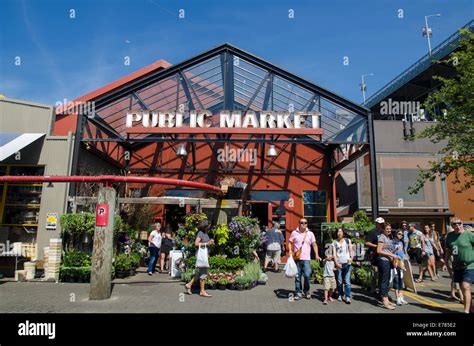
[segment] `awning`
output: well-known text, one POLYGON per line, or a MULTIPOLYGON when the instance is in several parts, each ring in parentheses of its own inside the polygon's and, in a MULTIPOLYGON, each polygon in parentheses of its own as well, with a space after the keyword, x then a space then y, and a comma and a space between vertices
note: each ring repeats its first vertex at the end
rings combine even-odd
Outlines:
POLYGON ((0 133, 0 161, 2 161, 24 148, 45 135, 44 133, 26 133, 22 134, 8 133, 0 133))

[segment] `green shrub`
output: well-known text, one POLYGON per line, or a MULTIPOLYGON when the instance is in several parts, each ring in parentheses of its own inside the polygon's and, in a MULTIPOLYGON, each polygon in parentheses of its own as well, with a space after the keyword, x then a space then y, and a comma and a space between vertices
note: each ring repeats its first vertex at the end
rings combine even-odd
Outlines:
POLYGON ((245 277, 246 276, 250 276, 248 277, 252 278, 252 281, 256 281, 259 280, 261 273, 261 271, 260 264, 255 262, 250 262, 246 264, 243 269, 245 277))
POLYGON ((228 242, 229 238, 229 227, 225 224, 221 224, 217 226, 211 231, 212 236, 216 239, 216 244, 219 246, 225 245, 228 242))
POLYGON ((90 267, 92 261, 91 254, 85 252, 73 250, 68 251, 64 252, 62 260, 62 265, 66 267, 90 267))
POLYGON ((117 271, 125 271, 131 269, 133 266, 133 258, 129 256, 126 254, 119 254, 115 256, 114 266, 117 271))
POLYGON ((370 288, 371 284, 371 270, 369 265, 363 265, 360 267, 355 267, 352 272, 351 279, 354 283, 359 285, 363 287, 364 288, 370 288))
POLYGON ((318 283, 318 284, 323 282, 323 278, 324 268, 319 261, 313 260, 310 261, 310 262, 312 273, 312 280, 314 283, 318 283))
POLYGON ((239 285, 245 285, 250 283, 254 281, 250 276, 246 275, 242 276, 237 276, 235 279, 235 283, 239 285))
MULTIPOLYGON (((246 260, 242 258, 226 258, 222 256, 210 256, 209 259, 210 270, 216 269, 215 270, 230 272, 239 270, 243 268, 246 264, 246 260)), ((188 268, 195 268, 196 260, 195 255, 191 257, 187 258, 187 264, 188 268)))
POLYGON ((184 272, 181 273, 181 279, 182 281, 187 283, 188 282, 193 278, 194 274, 194 270, 193 269, 189 269, 184 272))

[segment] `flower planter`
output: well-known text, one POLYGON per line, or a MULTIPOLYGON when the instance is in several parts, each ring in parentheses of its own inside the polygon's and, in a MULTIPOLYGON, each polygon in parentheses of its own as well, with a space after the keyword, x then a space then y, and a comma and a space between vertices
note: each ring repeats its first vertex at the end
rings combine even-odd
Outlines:
POLYGON ((266 285, 266 281, 263 280, 259 280, 257 281, 258 285, 266 285))
POLYGON ((116 277, 120 279, 126 278, 128 276, 129 272, 127 271, 116 271, 116 277))
POLYGON ((243 291, 245 288, 245 286, 243 285, 238 284, 237 283, 236 288, 238 291, 243 291))
POLYGON ((128 272, 129 272, 129 276, 133 276, 136 275, 136 272, 134 268, 130 268, 128 272))
POLYGON ((258 284, 257 281, 253 281, 250 286, 251 288, 255 288, 257 285, 258 284))
POLYGON ((211 290, 215 290, 216 289, 216 285, 214 284, 206 284, 207 288, 207 289, 211 290))
POLYGON ((219 284, 218 287, 219 290, 226 290, 227 286, 226 284, 219 284))
POLYGON ((229 283, 227 286, 228 289, 231 290, 236 290, 236 285, 233 283, 229 283))

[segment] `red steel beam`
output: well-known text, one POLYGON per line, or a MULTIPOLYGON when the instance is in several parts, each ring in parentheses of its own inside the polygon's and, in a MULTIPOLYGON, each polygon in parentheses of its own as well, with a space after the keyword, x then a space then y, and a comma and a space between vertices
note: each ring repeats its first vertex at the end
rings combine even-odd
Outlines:
POLYGON ((150 183, 166 185, 189 187, 210 190, 221 194, 222 192, 219 188, 208 184, 177 179, 146 177, 126 176, 103 175, 103 176, 0 176, 0 182, 18 183, 19 182, 39 183, 52 182, 82 182, 86 183, 93 182, 102 182, 106 186, 110 186, 111 183, 120 183, 124 182, 133 183, 150 183))

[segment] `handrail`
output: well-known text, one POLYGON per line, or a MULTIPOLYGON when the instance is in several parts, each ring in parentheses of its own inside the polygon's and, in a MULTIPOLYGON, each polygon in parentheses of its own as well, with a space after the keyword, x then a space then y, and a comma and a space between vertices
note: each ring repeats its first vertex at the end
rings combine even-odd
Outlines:
MULTIPOLYGON (((451 43, 458 41, 461 36, 460 32, 456 31, 432 50, 432 55, 426 54, 389 82, 366 100, 365 105, 366 107, 370 108, 384 97, 394 91, 398 83, 408 75, 419 69, 423 66, 423 70, 424 70, 431 65, 432 61, 442 58, 453 51, 457 48, 457 44, 450 47, 451 43)), ((474 30, 474 20, 471 20, 460 29, 468 29, 472 31, 474 30)), ((418 75, 421 71, 417 71, 418 75)))
POLYGON ((90 182, 99 182, 104 183, 105 186, 109 186, 115 182, 122 183, 120 182, 137 183, 153 183, 158 184, 180 186, 198 188, 209 190, 222 194, 221 188, 216 187, 208 184, 177 179, 161 178, 147 177, 125 176, 104 175, 102 176, 0 176, 0 182, 38 182, 42 183, 47 182, 81 182, 85 183, 90 182))

